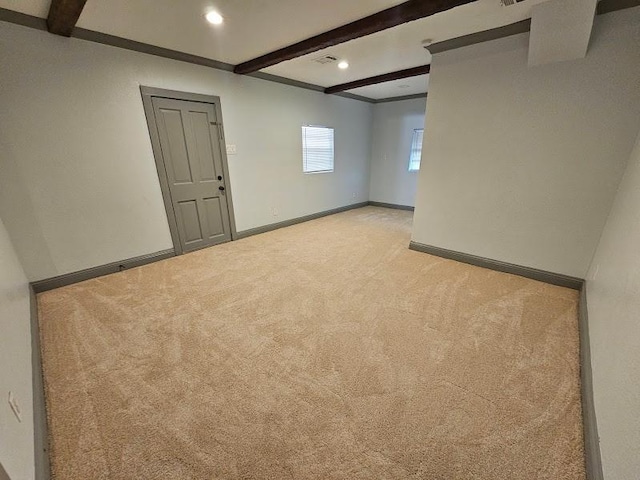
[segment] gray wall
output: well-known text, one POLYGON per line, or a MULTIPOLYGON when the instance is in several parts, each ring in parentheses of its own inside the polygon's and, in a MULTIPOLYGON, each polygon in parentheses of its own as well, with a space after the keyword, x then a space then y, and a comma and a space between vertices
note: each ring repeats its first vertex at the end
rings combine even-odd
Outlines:
POLYGON ((0 462, 11 479, 34 479, 34 453, 31 357, 30 306, 28 283, 3 223, 0 219, 0 462), (14 397, 18 401, 22 416, 21 423, 15 417, 8 403, 9 391, 13 392, 14 397))
POLYGON ((586 59, 527 68, 528 34, 511 37, 434 55, 431 71, 422 166, 419 178, 412 239, 418 242, 545 270, 584 278, 640 126, 640 7, 597 17, 589 51, 586 59))
POLYGON ((342 206, 368 200, 372 105, 366 103, 260 80, 75 39, 68 39, 22 27, 0 22, 0 105, 0 211, 30 281, 41 279, 172 247, 138 86, 142 85, 221 96, 227 143, 236 145, 238 154, 229 158, 232 191, 238 231, 342 206), (335 173, 303 175, 301 153, 301 127, 304 123, 335 127, 335 173))
POLYGON ((376 104, 373 109, 373 136, 372 143, 369 200, 393 204, 415 206, 418 172, 409 172, 408 167, 413 131, 424 127, 426 103, 426 98, 376 104))
POLYGON ((636 480, 640 471, 640 237, 640 135, 630 159, 587 277, 587 296, 596 415, 601 445, 604 475, 607 480, 636 480))

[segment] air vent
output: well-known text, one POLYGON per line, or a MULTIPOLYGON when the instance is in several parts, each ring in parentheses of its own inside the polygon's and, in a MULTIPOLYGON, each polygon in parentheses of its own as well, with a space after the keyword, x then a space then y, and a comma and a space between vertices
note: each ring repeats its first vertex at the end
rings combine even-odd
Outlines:
POLYGON ((501 0, 501 4, 506 7, 509 6, 514 5, 518 3, 525 1, 523 0, 501 0))
POLYGON ((337 61, 337 58, 333 56, 327 55, 322 55, 324 56, 317 57, 312 59, 312 61, 317 63, 324 64, 332 63, 337 61))

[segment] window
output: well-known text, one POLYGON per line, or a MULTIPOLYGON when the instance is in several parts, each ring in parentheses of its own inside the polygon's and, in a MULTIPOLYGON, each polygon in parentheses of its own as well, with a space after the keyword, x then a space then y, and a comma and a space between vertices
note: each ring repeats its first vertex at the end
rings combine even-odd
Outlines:
POLYGON ((333 172, 334 166, 334 132, 333 128, 316 126, 302 126, 303 164, 303 173, 333 172))
POLYGON ((409 163, 408 171, 417 171, 420 169, 421 155, 423 140, 423 129, 414 129, 413 134, 409 163))

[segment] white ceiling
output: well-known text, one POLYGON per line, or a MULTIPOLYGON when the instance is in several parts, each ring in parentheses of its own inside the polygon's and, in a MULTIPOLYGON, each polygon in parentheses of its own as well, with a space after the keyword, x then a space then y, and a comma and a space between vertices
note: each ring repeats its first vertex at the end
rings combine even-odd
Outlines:
MULTIPOLYGON (((423 19, 408 23, 307 55, 264 69, 266 72, 324 86, 333 85, 430 63, 430 55, 422 45, 422 41, 430 39, 434 43, 469 34, 514 23, 530 17, 532 6, 547 0, 530 0, 508 7, 502 7, 499 0, 479 0, 473 3, 458 7, 423 19), (330 55, 350 61, 350 69, 340 72, 335 65, 319 65, 311 60, 321 54, 330 55)), ((373 98, 383 98, 377 94, 377 89, 372 89, 373 98)))
MULTIPOLYGON (((124 0, 88 0, 78 23, 80 27, 233 64, 237 64, 403 2, 404 0, 124 0), (226 18, 223 25, 215 27, 204 21, 204 15, 210 8, 218 11, 226 18)), ((530 17, 532 6, 548 0, 528 0, 509 7, 502 7, 499 0, 480 0, 460 7, 269 67, 264 72, 323 86, 328 86, 430 63, 429 53, 421 46, 423 40, 430 39, 435 43, 452 38, 513 23, 530 17), (311 60, 323 54, 349 60, 350 66, 347 70, 339 70, 336 63, 322 65, 311 60)), ((355 89, 353 93, 377 99, 425 92, 428 79, 424 76, 355 89)), ((44 18, 47 16, 50 0, 0 0, 1 7, 44 18)))

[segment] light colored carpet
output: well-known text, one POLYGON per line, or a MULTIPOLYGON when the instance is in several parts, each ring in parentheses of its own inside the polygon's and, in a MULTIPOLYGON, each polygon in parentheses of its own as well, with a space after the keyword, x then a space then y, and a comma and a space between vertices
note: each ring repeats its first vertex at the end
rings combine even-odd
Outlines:
POLYGON ((578 357, 577 292, 408 250, 412 213, 373 207, 365 207, 41 294, 39 304, 54 479, 498 479, 503 480, 584 479, 578 357))

